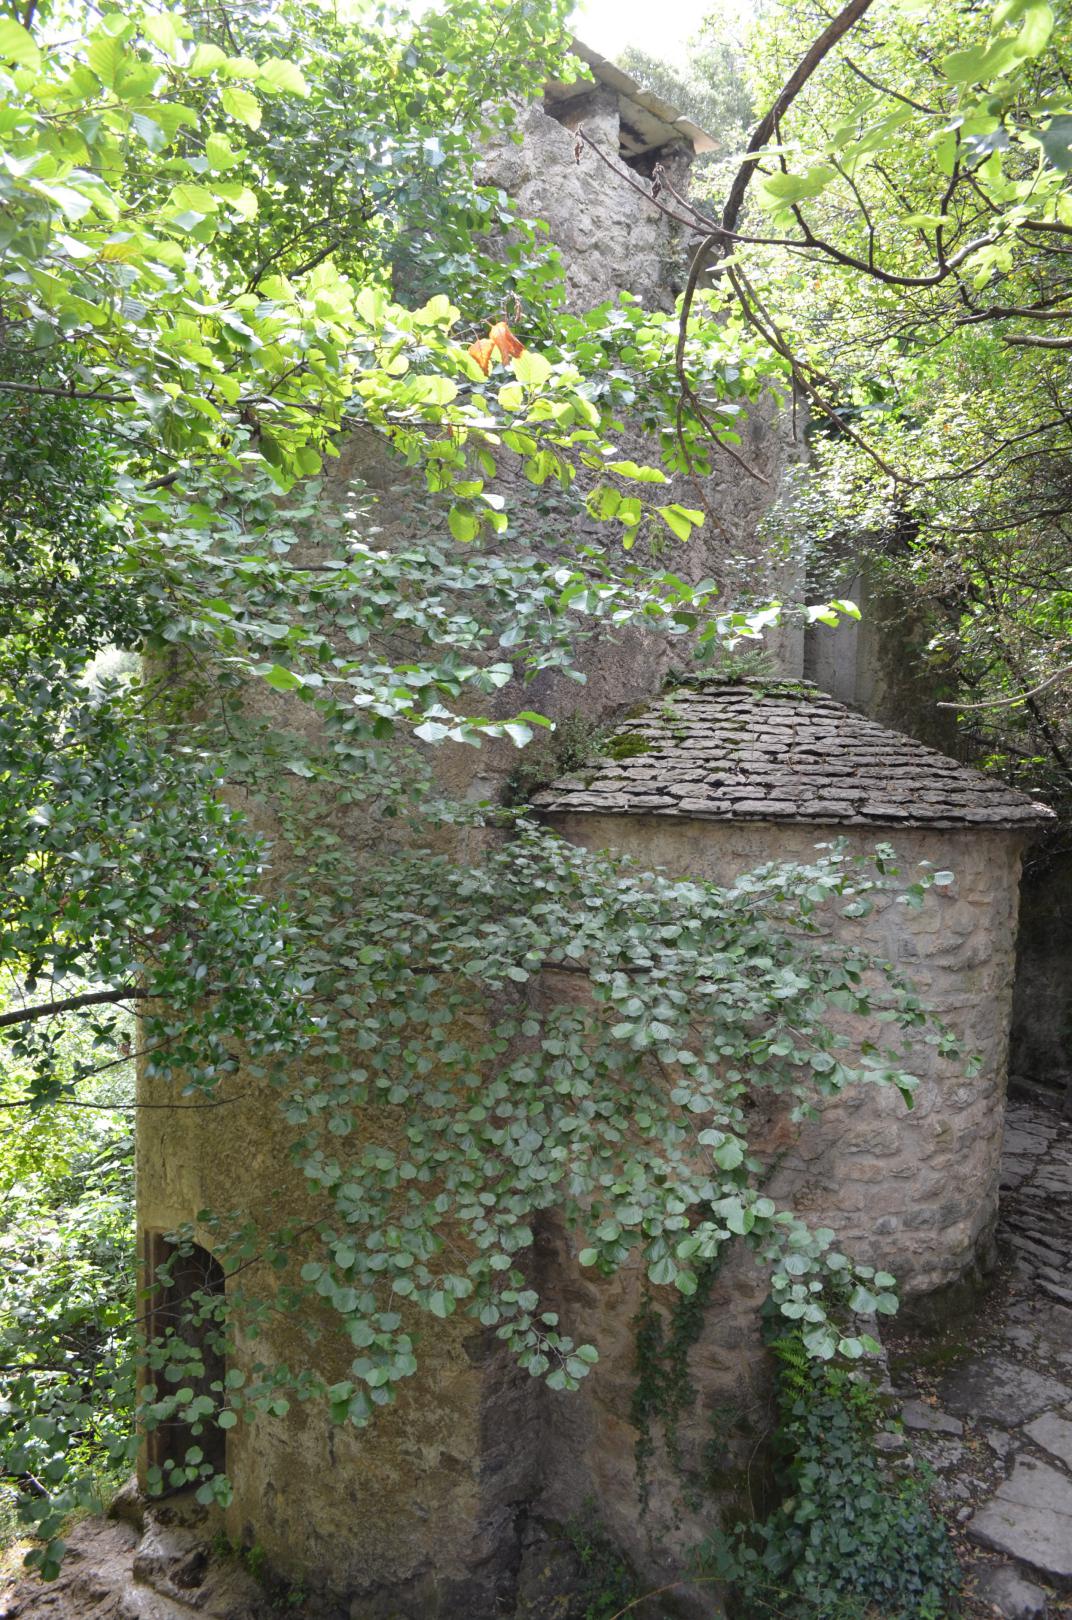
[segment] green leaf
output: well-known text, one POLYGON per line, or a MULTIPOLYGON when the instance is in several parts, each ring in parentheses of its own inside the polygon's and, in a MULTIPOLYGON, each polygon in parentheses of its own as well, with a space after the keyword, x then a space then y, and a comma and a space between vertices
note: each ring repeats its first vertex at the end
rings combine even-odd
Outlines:
POLYGON ((740 1166, 745 1156, 741 1145, 735 1138, 727 1138, 714 1148, 713 1156, 717 1164, 724 1170, 733 1170, 740 1166))
POLYGON ((0 17, 0 60, 14 62, 20 66, 39 69, 41 65, 41 53, 31 34, 22 24, 9 17, 0 17))
POLYGON ((300 68, 295 64, 280 58, 273 57, 267 59, 260 64, 258 82, 277 92, 284 92, 306 98, 310 95, 309 86, 300 68))
POLYGON ((194 183, 183 183, 173 188, 169 195, 167 205, 169 209, 180 211, 190 210, 206 215, 214 213, 219 205, 217 197, 205 187, 194 183))
POLYGON ((1053 118, 1045 129, 1035 132, 1042 145, 1047 161, 1062 173, 1072 173, 1072 115, 1062 115, 1053 118))
POLYGON ((822 1324, 803 1335, 802 1342, 808 1354, 822 1360, 830 1360, 837 1351, 838 1337, 827 1324, 822 1324))
POLYGON ((172 15, 165 13, 147 13, 141 20, 142 29, 149 39, 159 46, 172 61, 177 60, 180 53, 181 37, 176 18, 172 15))
POLYGON ((661 506, 656 509, 666 525, 679 540, 688 541, 693 528, 702 525, 704 521, 704 513, 696 509, 690 509, 676 503, 668 506, 661 506))
POLYGON ((1055 19, 1051 7, 1043 0, 1033 0, 1024 10, 1024 23, 1016 39, 1017 50, 1023 57, 1032 58, 1040 55, 1048 43, 1053 31, 1055 19))
POLYGON ((263 677, 267 685, 278 691, 289 691, 299 687, 303 684, 300 676, 283 666, 274 663, 263 677))
POLYGON ((941 71, 948 80, 954 84, 985 83, 998 77, 1022 58, 1016 41, 1012 39, 1003 39, 972 47, 952 53, 941 61, 941 71))
POLYGON ((756 189, 760 206, 769 210, 799 203, 819 196, 836 177, 836 170, 829 165, 821 164, 809 167, 803 175, 779 172, 762 178, 756 189))
POLYGON ((207 77, 224 65, 228 59, 226 53, 216 45, 208 42, 203 42, 198 44, 186 71, 194 78, 207 77))
POLYGON ((476 539, 479 533, 479 522, 473 513, 467 509, 459 506, 455 506, 450 509, 448 517, 448 525, 453 538, 461 543, 468 543, 476 539))
POLYGON ((639 464, 631 460, 619 460, 606 463, 607 470, 635 481, 666 484, 670 481, 664 472, 658 469, 639 464))
POLYGON ((241 161, 241 154, 232 147, 226 136, 219 134, 212 134, 207 137, 205 144, 205 155, 213 169, 225 171, 233 167, 241 161))
POLYGON ((111 88, 126 54, 121 40, 109 34, 99 34, 92 39, 86 50, 86 55, 89 65, 105 87, 111 88))
POLYGON ((239 86, 226 85, 220 93, 221 104, 226 112, 252 130, 259 130, 262 120, 262 109, 256 96, 250 91, 239 86))
POLYGON ((521 354, 515 356, 511 362, 511 366, 519 382, 529 388, 537 389, 542 388, 552 374, 552 366, 544 357, 530 350, 526 350, 521 354))

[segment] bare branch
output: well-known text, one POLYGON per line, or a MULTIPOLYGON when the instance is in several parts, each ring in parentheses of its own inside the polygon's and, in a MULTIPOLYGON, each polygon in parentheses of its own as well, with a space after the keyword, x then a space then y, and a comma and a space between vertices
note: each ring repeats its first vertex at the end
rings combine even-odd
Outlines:
POLYGON ((1057 350, 1067 350, 1072 349, 1072 337, 1060 338, 1026 334, 1004 334, 1002 340, 1006 345, 1012 345, 1057 350))
POLYGON ((124 986, 115 989, 85 993, 38 1005, 10 1010, 0 1015, 0 1028, 58 1015, 92 1005, 119 1004, 129 999, 147 997, 149 993, 146 989, 132 986, 124 986))
POLYGON ((851 0, 813 42, 767 112, 753 131, 744 160, 732 182, 723 212, 721 227, 724 232, 733 232, 758 160, 758 153, 768 144, 777 125, 800 92, 834 46, 870 8, 873 0, 851 0))
POLYGON ((1067 664, 1053 673, 1041 683, 1011 697, 992 699, 974 703, 950 702, 941 702, 936 705, 940 708, 962 710, 975 710, 1005 708, 1011 707, 1035 697, 1072 673, 1072 664, 1067 664))

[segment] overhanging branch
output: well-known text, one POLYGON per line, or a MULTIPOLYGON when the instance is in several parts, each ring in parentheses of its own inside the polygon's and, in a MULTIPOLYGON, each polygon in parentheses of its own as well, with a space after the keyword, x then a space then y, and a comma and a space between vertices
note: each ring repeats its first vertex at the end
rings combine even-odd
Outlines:
POLYGON ((122 986, 114 989, 85 993, 42 1004, 10 1010, 0 1015, 0 1028, 54 1016, 85 1007, 96 1005, 119 1004, 131 998, 145 998, 149 993, 146 989, 133 986, 122 986))

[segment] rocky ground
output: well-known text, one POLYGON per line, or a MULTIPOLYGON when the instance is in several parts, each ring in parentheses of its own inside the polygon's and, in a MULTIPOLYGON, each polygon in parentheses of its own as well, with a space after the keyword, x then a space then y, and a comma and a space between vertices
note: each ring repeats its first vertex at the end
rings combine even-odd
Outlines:
MULTIPOLYGON (((888 1343, 892 1380, 903 1405, 905 1432, 915 1455, 933 1469, 935 1498, 948 1521, 968 1577, 966 1608, 972 1620, 1072 1620, 1072 1125, 1042 1096, 1009 1102, 999 1240, 1002 1262, 981 1308, 971 1319, 938 1335, 893 1336, 888 1343)), ((297 1591, 268 1591, 237 1558, 214 1551, 201 1515, 178 1504, 162 1505, 146 1516, 132 1495, 118 1505, 128 1518, 86 1521, 72 1529, 63 1574, 52 1586, 0 1577, 0 1620, 267 1620, 287 1613, 295 1620, 328 1620, 297 1591)))
POLYGON ((889 1344, 892 1378, 904 1402, 904 1425, 913 1451, 934 1469, 936 1497, 952 1528, 980 1615, 998 1615, 1010 1620, 1052 1620, 1072 1616, 1072 1125, 1042 1098, 1010 1101, 1002 1166, 1001 1265, 980 1311, 968 1322, 937 1337, 895 1339, 889 1344))

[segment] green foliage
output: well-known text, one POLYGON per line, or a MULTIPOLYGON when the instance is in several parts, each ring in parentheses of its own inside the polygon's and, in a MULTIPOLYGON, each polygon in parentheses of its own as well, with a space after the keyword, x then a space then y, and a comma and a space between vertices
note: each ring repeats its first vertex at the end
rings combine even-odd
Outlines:
POLYGON ((537 791, 561 775, 583 768, 599 751, 600 729, 593 723, 577 713, 558 720, 553 730, 539 732, 522 752, 508 778, 502 796, 503 803, 508 806, 524 806, 529 804, 537 791))
POLYGON ((564 1531, 580 1565, 585 1582, 578 1600, 584 1604, 583 1620, 610 1620, 640 1595, 632 1573, 616 1548, 606 1529, 598 1519, 592 1504, 586 1504, 582 1512, 566 1523, 564 1531))
MULTIPOLYGON (((696 1289, 671 1303, 666 1315, 660 1312, 649 1289, 645 1294, 634 1323, 636 1381, 630 1405, 630 1419, 638 1434, 635 1450, 642 1495, 647 1496, 649 1466, 655 1451, 655 1426, 661 1428, 669 1458, 679 1474, 686 1475, 678 1441, 678 1423, 697 1399, 689 1368, 689 1353, 701 1335, 712 1289, 720 1269, 719 1256, 696 1267, 696 1289)), ((696 1495, 696 1480, 686 1480, 696 1495)))
POLYGON ((738 1526, 732 1537, 717 1538, 707 1550, 706 1566, 731 1582, 738 1613, 753 1620, 768 1616, 791 1620, 865 1620, 877 1614, 884 1620, 944 1620, 956 1613, 960 1574, 944 1525, 928 1504, 926 1479, 892 1462, 876 1447, 876 1437, 891 1427, 881 1398, 860 1370, 811 1359, 799 1331, 774 1337, 770 1343, 777 1362, 778 1425, 775 1436, 775 1467, 783 1499, 768 1519, 753 1526, 738 1526))
MULTIPOLYGON (((1072 505, 1072 443, 1061 407, 1072 359, 1067 244, 1072 232, 1072 165, 1068 162, 1070 33, 1067 4, 1030 0, 1022 5, 877 6, 850 28, 779 124, 778 139, 760 159, 733 259, 721 280, 734 308, 794 368, 798 385, 811 399, 815 473, 798 486, 789 524, 815 575, 858 573, 861 552, 870 555, 877 587, 910 602, 929 635, 926 678, 966 705, 961 721, 977 757, 1065 805, 1072 791, 1070 767, 1068 523, 1072 505)), ((749 47, 759 106, 766 107, 829 15, 811 0, 786 0, 762 19, 749 47)))
MULTIPOLYGON (((132 1098, 131 1064, 122 1057, 85 1090, 82 1107, 33 1112, 25 1106, 28 1075, 8 1067, 0 1081, 0 1116, 6 1121, 0 1148, 0 1393, 0 1454, 5 1480, 19 1489, 24 1519, 48 1540, 74 1508, 100 1510, 133 1461, 133 1140, 130 1115, 122 1111, 132 1098)), ((58 1070, 70 1072, 86 1061, 77 1030, 59 1042, 53 1059, 58 1070)), ((53 1545, 40 1565, 45 1576, 55 1573, 61 1551, 53 1545)))

